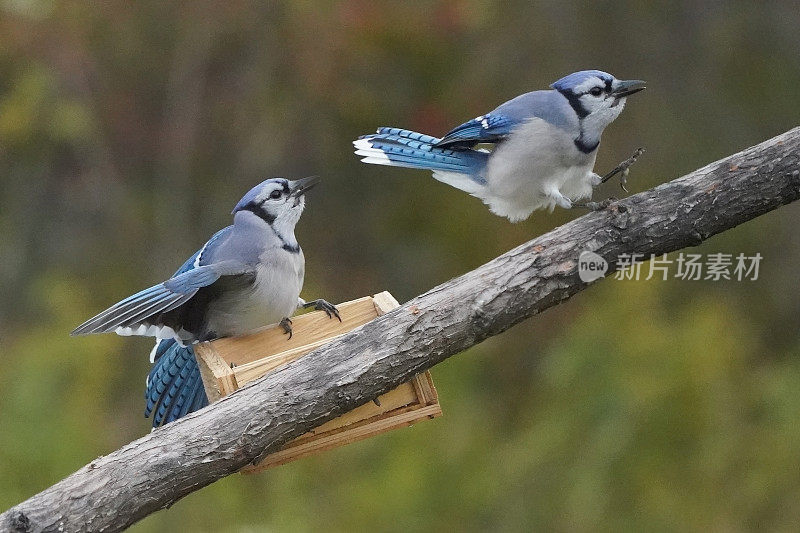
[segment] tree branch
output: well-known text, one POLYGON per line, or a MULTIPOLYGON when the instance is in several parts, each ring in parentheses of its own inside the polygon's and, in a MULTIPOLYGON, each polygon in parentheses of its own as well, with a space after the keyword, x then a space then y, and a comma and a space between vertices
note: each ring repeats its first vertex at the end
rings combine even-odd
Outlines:
POLYGON ((65 479, 0 515, 0 530, 117 531, 281 447, 284 443, 398 386, 416 374, 568 298, 587 287, 576 274, 579 253, 589 249, 606 258, 613 273, 619 254, 662 254, 701 243, 705 239, 793 201, 800 197, 800 127, 653 189, 631 196, 603 211, 587 214, 504 254, 473 271, 442 284, 406 304, 202 410, 143 437, 108 455, 97 459, 65 479))

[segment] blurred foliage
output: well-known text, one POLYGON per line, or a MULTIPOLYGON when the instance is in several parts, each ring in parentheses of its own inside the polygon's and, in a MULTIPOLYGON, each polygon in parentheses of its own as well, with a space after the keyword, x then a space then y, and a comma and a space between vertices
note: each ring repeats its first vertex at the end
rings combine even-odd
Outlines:
MULTIPOLYGON (((413 171, 361 165, 351 151, 350 140, 383 124, 439 134, 517 94, 545 86, 567 72, 590 67, 650 82, 606 133, 596 168, 607 170, 641 144, 649 150, 633 170, 629 186, 640 191, 793 127, 798 121, 797 88, 800 84, 800 18, 795 2, 749 3, 386 1, 252 3, 244 2, 81 2, 8 0, 0 2, 0 346, 0 508, 9 507, 150 429, 142 414, 149 339, 68 338, 71 328, 110 303, 166 277, 214 231, 230 222, 229 212, 242 193, 264 177, 320 174, 326 182, 313 195, 297 232, 308 257, 305 296, 341 301, 388 289, 403 301, 577 215, 559 210, 515 225, 490 214, 478 201, 413 171)), ((708 241, 696 251, 763 254, 761 276, 755 282, 609 281, 433 369, 446 416, 251 477, 231 476, 140 522, 135 531, 500 530, 792 531, 800 520, 800 300, 796 297, 800 244, 794 230, 800 210, 792 205, 708 241)), ((611 183, 597 197, 620 194, 611 183)))

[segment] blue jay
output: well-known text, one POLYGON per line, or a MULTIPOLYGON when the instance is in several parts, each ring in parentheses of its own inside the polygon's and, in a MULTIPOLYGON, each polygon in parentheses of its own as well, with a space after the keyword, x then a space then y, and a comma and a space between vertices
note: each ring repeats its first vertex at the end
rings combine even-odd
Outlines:
POLYGON ((307 302, 299 297, 304 279, 304 255, 295 237, 294 229, 305 206, 305 193, 318 182, 315 176, 294 181, 278 178, 269 179, 252 188, 233 209, 234 224, 219 231, 168 280, 124 299, 76 328, 71 335, 113 332, 123 335, 140 335, 156 337, 156 344, 150 355, 154 365, 147 380, 145 417, 153 414, 153 426, 158 427, 208 404, 191 343, 238 335, 277 321, 291 339, 291 315, 299 308, 313 307, 341 320, 337 308, 323 299, 307 302))
POLYGON ((607 206, 608 202, 578 204, 579 200, 589 199, 595 186, 621 172, 626 176, 628 168, 644 150, 640 150, 604 177, 594 174, 593 169, 602 132, 623 110, 626 97, 645 88, 645 82, 638 80, 619 80, 607 73, 588 69, 565 76, 551 85, 552 89, 530 92, 517 97, 484 114, 453 129, 441 139, 404 129, 384 127, 378 129, 376 134, 363 136, 354 142, 355 152, 366 163, 432 170, 434 178, 479 198, 496 214, 515 222, 526 219, 535 209, 560 207, 569 208, 578 206, 598 209, 607 206), (478 147, 485 143, 495 144, 492 151, 478 147))

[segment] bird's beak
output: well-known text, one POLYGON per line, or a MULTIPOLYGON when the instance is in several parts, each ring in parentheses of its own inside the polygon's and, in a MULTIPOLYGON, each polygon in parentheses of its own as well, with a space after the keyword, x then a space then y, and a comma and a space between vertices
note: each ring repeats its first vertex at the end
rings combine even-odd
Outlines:
POLYGON ((291 196, 298 198, 305 194, 309 190, 315 186, 319 181, 319 176, 310 176, 305 178, 299 179, 292 182, 291 191, 291 196))
POLYGON ((623 98, 640 91, 646 88, 646 82, 642 80, 620 80, 612 91, 611 94, 617 98, 623 98))

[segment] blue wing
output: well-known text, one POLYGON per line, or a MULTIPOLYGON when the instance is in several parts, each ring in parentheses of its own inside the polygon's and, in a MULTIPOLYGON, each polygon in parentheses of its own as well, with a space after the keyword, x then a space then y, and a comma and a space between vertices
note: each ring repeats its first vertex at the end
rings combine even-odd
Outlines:
POLYGON ((155 314, 167 312, 181 305, 190 299, 194 293, 180 293, 171 291, 162 284, 146 289, 132 296, 125 299, 85 322, 72 331, 70 335, 81 335, 113 331, 119 328, 130 327, 155 314))
POLYGON ((160 284, 144 290, 121 301, 77 327, 71 334, 78 335, 109 332, 120 329, 137 327, 150 317, 168 312, 185 303, 195 295, 199 289, 210 285, 223 275, 230 275, 245 272, 245 266, 233 261, 227 261, 210 265, 198 266, 180 274, 160 284))
MULTIPOLYGON (((208 400, 203 387, 192 346, 182 346, 173 339, 158 340, 152 354, 151 360, 154 364, 148 376, 145 394, 146 403, 145 417, 153 416, 153 427, 158 427, 208 405, 208 400)), ((203 265, 204 253, 215 245, 231 228, 227 227, 213 235, 202 249, 193 254, 174 274, 173 278, 194 269, 196 265, 203 265)))
POLYGON ((509 135, 519 122, 504 115, 498 114, 493 112, 476 118, 458 126, 449 132, 434 145, 439 147, 448 146, 452 147, 457 146, 470 147, 480 143, 495 143, 509 135))
POLYGON ((209 239, 205 245, 188 259, 184 263, 173 275, 173 278, 188 271, 193 269, 197 266, 201 266, 207 264, 205 260, 208 250, 212 250, 219 242, 224 237, 232 230, 232 226, 229 226, 218 231, 209 239))
MULTIPOLYGON (((206 259, 208 251, 213 249, 232 228, 228 227, 216 233, 203 248, 191 256, 170 279, 163 283, 144 290, 118 303, 75 329, 73 335, 103 332, 143 325, 143 321, 176 308, 189 300, 202 288, 212 284, 222 276, 240 273, 247 270, 246 265, 233 261, 226 261, 209 264, 206 259)), ((153 425, 156 427, 179 418, 208 404, 192 346, 183 346, 173 338, 159 340, 152 353, 154 364, 147 381, 145 416, 153 415, 153 425)))
POLYGON ((578 118, 567 99, 555 90, 542 90, 522 94, 502 104, 490 112, 456 127, 441 139, 435 146, 448 146, 452 148, 468 148, 480 143, 495 143, 512 134, 515 128, 534 117, 566 131, 573 132, 579 128, 578 118))
POLYGON ((127 328, 141 327, 146 319, 166 313, 188 302, 200 288, 213 284, 219 277, 243 272, 247 270, 246 266, 232 261, 228 261, 211 264, 205 264, 203 260, 206 252, 218 243, 220 239, 230 231, 232 227, 227 227, 213 235, 205 245, 182 265, 171 279, 135 294, 121 301, 80 325, 70 335, 80 335, 116 331, 121 332, 127 328))

